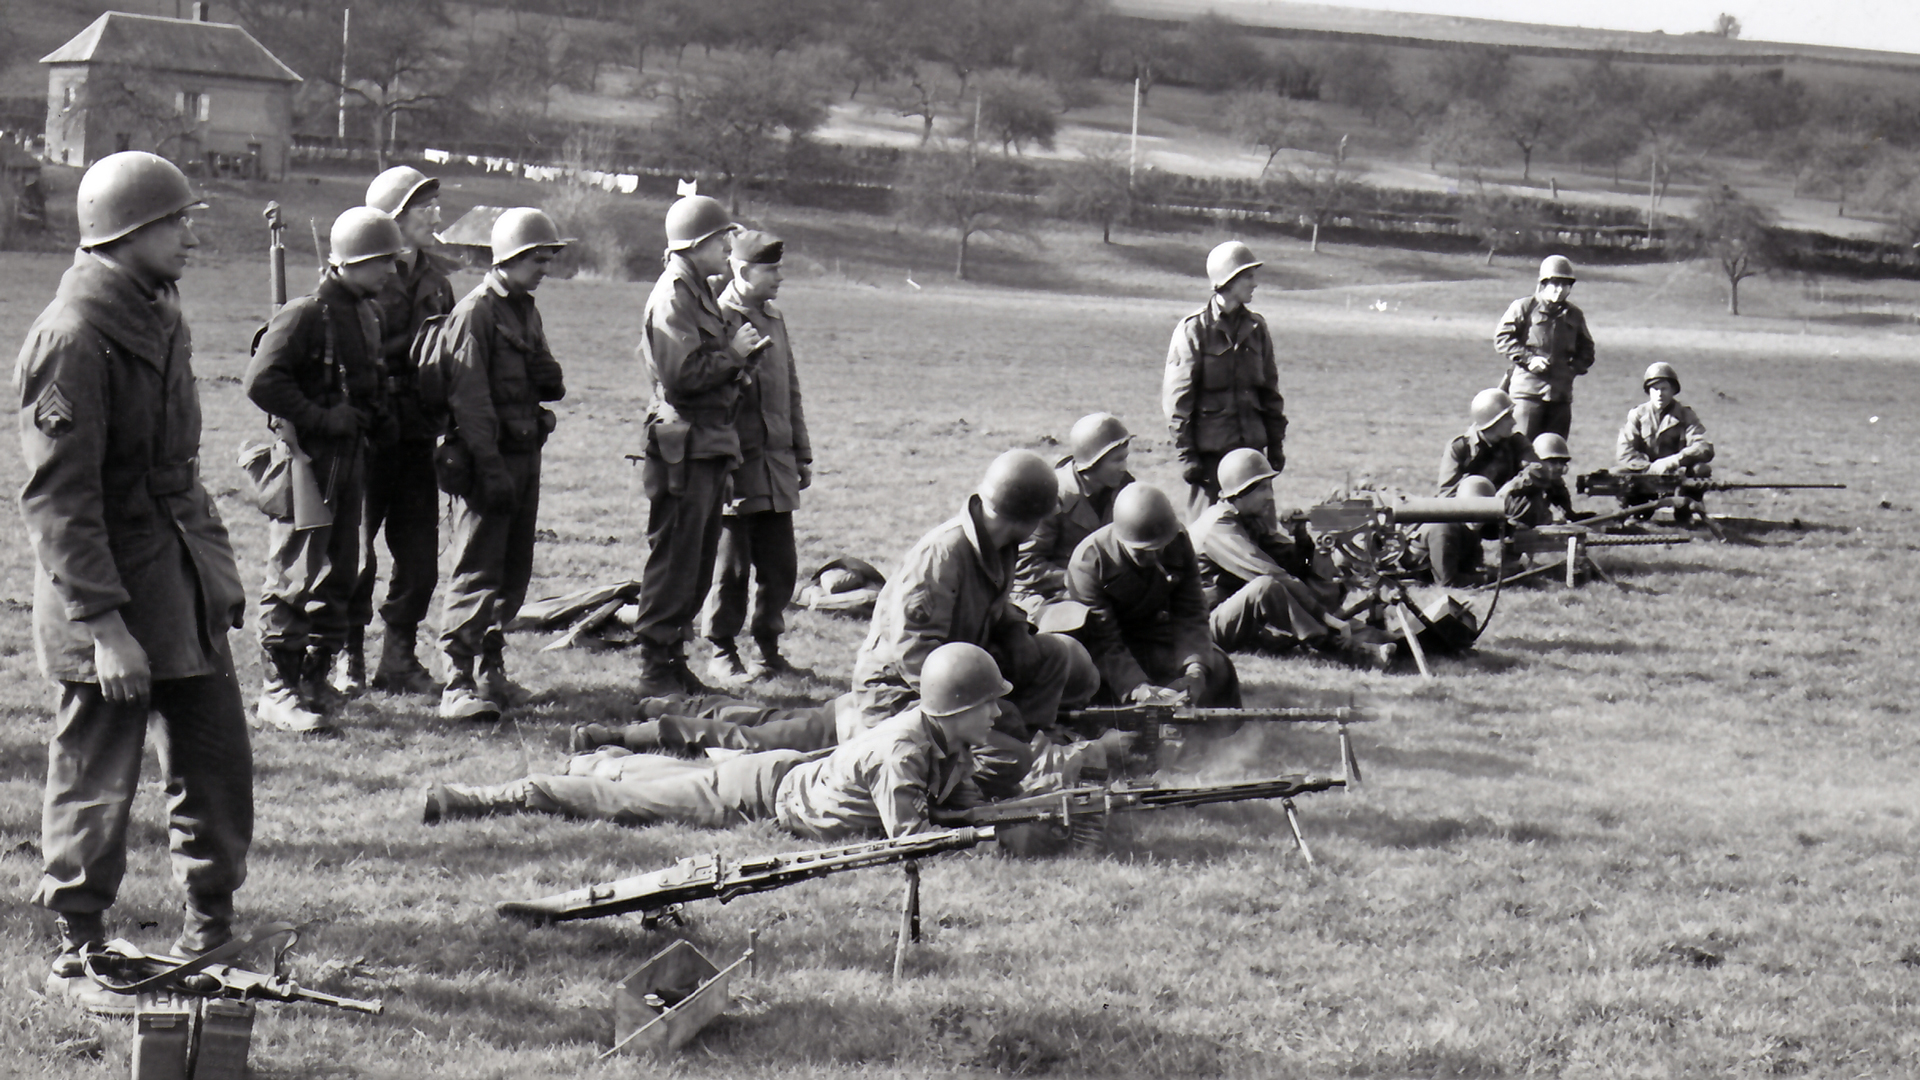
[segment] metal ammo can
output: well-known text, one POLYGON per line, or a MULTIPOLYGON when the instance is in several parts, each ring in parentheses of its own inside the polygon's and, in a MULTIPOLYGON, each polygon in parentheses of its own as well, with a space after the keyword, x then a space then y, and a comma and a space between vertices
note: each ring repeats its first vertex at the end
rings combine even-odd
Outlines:
POLYGON ((131 1065, 132 1080, 187 1080, 196 1004, 193 1000, 166 993, 138 995, 131 1065))
POLYGON ((252 1002, 226 999, 210 999, 203 1004, 191 1080, 245 1080, 248 1075, 248 1057, 256 1007, 252 1002))

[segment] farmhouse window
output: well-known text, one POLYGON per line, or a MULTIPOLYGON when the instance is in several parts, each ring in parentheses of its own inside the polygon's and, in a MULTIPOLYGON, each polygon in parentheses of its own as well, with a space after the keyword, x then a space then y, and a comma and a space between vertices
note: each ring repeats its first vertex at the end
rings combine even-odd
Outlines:
POLYGON ((184 116, 192 116, 196 122, 207 122, 210 117, 210 96, 202 93, 181 91, 176 93, 176 114, 184 116))
POLYGON ((63 89, 62 105, 63 109, 69 109, 73 106, 76 95, 75 88, 71 85, 67 85, 63 89))

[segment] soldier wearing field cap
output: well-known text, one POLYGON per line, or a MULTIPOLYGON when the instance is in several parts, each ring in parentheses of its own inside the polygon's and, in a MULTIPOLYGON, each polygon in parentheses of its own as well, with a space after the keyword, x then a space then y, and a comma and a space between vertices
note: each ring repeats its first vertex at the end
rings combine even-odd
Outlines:
POLYGON ((709 281, 728 272, 733 224, 723 205, 709 197, 689 193, 670 206, 664 223, 668 242, 664 269, 647 300, 638 352, 652 389, 645 425, 643 484, 648 501, 648 556, 643 572, 636 627, 642 655, 641 695, 650 696, 706 690, 687 665, 685 649, 710 584, 717 556, 728 475, 741 461, 740 438, 735 426, 742 394, 759 354, 771 341, 746 320, 732 327, 709 281))
POLYGON ((731 328, 753 331, 746 339, 749 352, 758 354, 752 377, 743 383, 735 423, 742 459, 732 476, 731 495, 723 510, 717 560, 718 578, 705 608, 703 632, 715 650, 709 672, 719 681, 734 681, 748 674, 734 640, 747 621, 750 577, 755 581, 751 633, 757 649, 756 673, 773 674, 792 670, 779 648, 786 606, 792 601, 799 571, 792 516, 812 478, 812 451, 805 420, 799 381, 783 314, 771 305, 782 282, 783 241, 763 231, 743 230, 734 234, 729 262, 733 277, 718 299, 731 328))
POLYGON ((1676 399, 1680 391, 1680 380, 1672 364, 1657 362, 1650 365, 1643 376, 1643 390, 1649 399, 1631 410, 1618 434, 1616 449, 1618 467, 1624 472, 1710 477, 1714 449, 1695 411, 1676 399))
POLYGON ((353 617, 345 650, 335 662, 335 689, 350 691, 365 683, 365 630, 371 619, 379 558, 373 540, 383 532, 392 567, 385 602, 379 610, 384 629, 381 654, 372 679, 374 688, 396 693, 438 694, 441 688, 415 655, 418 627, 428 614, 437 578, 439 496, 431 459, 441 425, 429 421, 420 408, 411 348, 418 329, 430 318, 450 312, 455 302, 448 266, 432 252, 440 222, 439 181, 405 165, 383 171, 368 187, 365 204, 392 215, 404 238, 395 274, 376 296, 382 319, 381 356, 386 369, 395 429, 394 441, 376 447, 380 467, 368 469, 360 577, 351 603, 353 617))
POLYGON ((77 190, 81 249, 22 345, 16 375, 24 484, 19 505, 34 555, 33 636, 41 670, 59 686, 47 767, 40 850, 44 871, 32 900, 58 914, 61 949, 45 984, 50 995, 72 998, 91 1011, 131 1014, 133 997, 102 992, 82 971, 82 952, 107 941, 106 912, 115 902, 126 868, 126 839, 151 714, 158 717, 173 871, 186 893, 185 920, 174 949, 185 956, 206 951, 230 939, 234 892, 243 883, 253 827, 252 768, 246 720, 226 635, 242 618, 247 600, 227 533, 198 470, 202 418, 192 365, 192 341, 176 288, 197 241, 188 213, 202 204, 178 168, 151 153, 123 152, 105 157, 86 171, 77 190))
POLYGON ((264 675, 256 716, 260 723, 300 734, 328 728, 342 701, 329 681, 334 658, 347 644, 352 597, 359 581, 358 561, 368 443, 390 444, 395 436, 380 351, 383 333, 375 297, 389 280, 404 242, 398 227, 387 213, 364 205, 341 213, 331 229, 328 268, 313 294, 291 301, 270 319, 245 373, 244 388, 250 400, 267 414, 276 433, 292 434, 309 458, 332 518, 329 525, 302 529, 295 522, 269 518, 268 568, 260 599, 264 675))
POLYGON ((1031 614, 1039 611, 1046 603, 1065 596, 1067 564, 1081 539, 1111 520, 1113 501, 1119 490, 1135 480, 1128 469, 1132 435, 1118 418, 1105 412, 1086 415, 1074 424, 1069 437, 1070 456, 1061 460, 1054 469, 1059 491, 1056 508, 1021 546, 1015 569, 1013 601, 1031 614))
POLYGON ((854 660, 853 685, 866 721, 874 724, 903 710, 922 695, 922 667, 937 648, 953 641, 984 647, 1013 687, 996 723, 992 747, 980 751, 984 788, 996 796, 1013 793, 1033 762, 1028 743, 1034 734, 1054 725, 1071 669, 1071 645, 1058 635, 1038 633, 1009 597, 1019 545, 1054 510, 1057 488, 1053 470, 1036 453, 1014 449, 997 457, 958 515, 935 528, 909 549, 880 592, 868 635, 854 660))
POLYGON ((1284 470, 1287 421, 1278 383, 1275 349, 1265 319, 1247 307, 1257 285, 1257 269, 1263 265, 1243 242, 1231 241, 1216 246, 1207 257, 1207 271, 1214 293, 1205 307, 1183 319, 1173 334, 1164 373, 1162 399, 1184 479, 1189 487, 1189 517, 1211 504, 1217 496, 1217 466, 1223 455, 1242 446, 1260 451, 1276 471, 1284 470))
POLYGON ((1112 522, 1089 535, 1077 548, 1069 565, 1068 594, 1089 609, 1085 625, 1074 634, 1087 648, 1102 671, 1106 700, 1130 702, 1185 700, 1200 706, 1238 707, 1241 703, 1237 674, 1230 658, 1212 641, 1197 555, 1167 496, 1152 485, 1136 483, 1122 489, 1116 499, 1112 522))
POLYGON ((1341 585, 1321 579, 1312 569, 1314 545, 1302 521, 1289 534, 1276 520, 1272 480, 1277 475, 1258 451, 1241 448, 1223 458, 1218 471, 1220 501, 1189 524, 1189 533, 1199 562, 1203 592, 1210 612, 1208 620, 1213 642, 1226 651, 1282 651, 1301 645, 1331 645, 1342 622, 1329 609, 1341 600, 1341 585))
POLYGON ((1495 349, 1512 366, 1503 387, 1512 397, 1517 427, 1529 440, 1544 432, 1569 435, 1574 379, 1588 371, 1595 360, 1594 343, 1581 310, 1568 300, 1575 283, 1573 264, 1565 256, 1553 255, 1542 261, 1536 293, 1512 302, 1494 333, 1495 349))
POLYGON ((540 492, 541 450, 558 420, 543 404, 565 397, 563 370, 550 351, 534 296, 556 254, 572 240, 561 237, 553 220, 539 208, 519 207, 502 213, 491 230, 492 268, 478 286, 456 304, 444 332, 453 345, 446 390, 449 421, 447 440, 464 448, 471 463, 469 483, 454 485, 452 532, 445 557, 449 568, 441 621, 441 642, 447 677, 439 708, 441 718, 492 721, 525 694, 505 673, 505 628, 524 602, 532 571, 540 492))

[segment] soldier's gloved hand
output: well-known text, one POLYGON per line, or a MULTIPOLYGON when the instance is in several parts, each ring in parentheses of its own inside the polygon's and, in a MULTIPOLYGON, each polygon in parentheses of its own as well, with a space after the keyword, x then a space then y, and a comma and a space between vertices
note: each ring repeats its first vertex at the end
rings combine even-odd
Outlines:
POLYGON ((736 356, 751 362, 757 362, 758 353, 771 343, 771 339, 762 335, 759 330, 750 323, 743 323, 735 332, 731 340, 731 347, 736 356))
POLYGON ((516 509, 517 501, 511 477, 504 469, 479 473, 476 478, 477 486, 476 494, 482 510, 489 513, 508 513, 516 509))
POLYGON ((1268 450, 1267 457, 1270 467, 1276 472, 1284 472, 1286 459, 1282 446, 1277 445, 1268 450))
POLYGON ((342 402, 326 409, 321 422, 321 430, 325 435, 335 438, 346 438, 358 433, 367 424, 367 415, 350 403, 342 402))
POLYGON ((1182 474, 1183 479, 1189 486, 1204 486, 1209 479, 1204 463, 1199 461, 1189 461, 1184 463, 1182 474))
POLYGON ((812 471, 810 462, 801 461, 797 463, 798 479, 798 489, 807 490, 812 484, 812 471))

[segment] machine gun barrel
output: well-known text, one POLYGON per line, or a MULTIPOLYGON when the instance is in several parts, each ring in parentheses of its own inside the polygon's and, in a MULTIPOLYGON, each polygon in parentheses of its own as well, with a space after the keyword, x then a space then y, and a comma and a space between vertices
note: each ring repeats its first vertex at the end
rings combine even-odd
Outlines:
POLYGON ((1709 481, 1703 485, 1705 490, 1714 491, 1775 489, 1785 490, 1794 489, 1815 489, 1844 490, 1848 485, 1841 483, 1758 483, 1715 481, 1709 481))
POLYGON ((1311 723, 1315 722, 1350 723, 1372 719, 1353 706, 1321 707, 1201 707, 1182 705, 1132 704, 1120 706, 1099 706, 1066 712, 1066 718, 1071 722, 1087 721, 1099 723, 1108 728, 1118 727, 1129 721, 1150 719, 1160 723, 1183 725, 1198 725, 1223 720, 1311 723))
POLYGON ((1346 779, 1302 774, 1292 774, 1239 783, 1207 786, 1114 785, 1082 787, 977 806, 964 811, 935 812, 936 823, 999 826, 1046 822, 1070 825, 1075 817, 1125 810, 1156 810, 1250 800, 1291 800, 1294 796, 1346 786, 1346 779))
POLYGON ((695 900, 717 899, 724 903, 743 895, 775 889, 835 873, 914 860, 952 850, 967 849, 995 838, 993 828, 965 827, 820 849, 751 857, 729 863, 717 854, 686 858, 665 869, 528 901, 511 901, 497 905, 497 914, 536 925, 636 912, 656 912, 695 900))
POLYGON ((1847 486, 1841 483, 1807 482, 1740 482, 1671 474, 1630 472, 1618 473, 1607 470, 1600 470, 1576 477, 1575 487, 1580 494, 1597 497, 1620 497, 1673 495, 1684 491, 1703 492, 1707 491, 1820 489, 1844 490, 1847 486))

